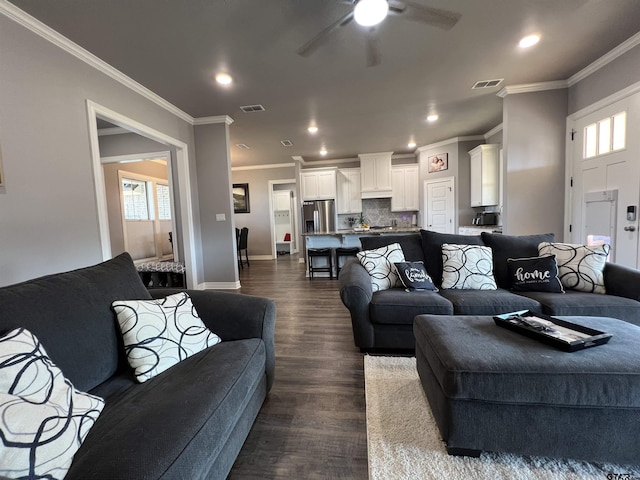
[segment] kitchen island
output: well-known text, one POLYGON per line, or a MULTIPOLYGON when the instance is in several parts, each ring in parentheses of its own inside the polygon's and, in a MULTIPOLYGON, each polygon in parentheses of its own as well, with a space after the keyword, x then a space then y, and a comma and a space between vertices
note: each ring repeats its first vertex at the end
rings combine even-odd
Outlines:
MULTIPOLYGON (((382 228, 370 228, 369 230, 351 229, 340 230, 325 232, 307 232, 302 234, 305 239, 305 249, 314 248, 329 248, 333 250, 337 248, 349 248, 356 247, 361 248, 360 238, 367 236, 394 235, 402 235, 420 232, 421 227, 386 227, 382 228)), ((322 266, 326 266, 326 261, 322 264, 323 258, 316 258, 313 265, 322 266)), ((335 263, 335 255, 332 255, 333 263, 333 272, 337 271, 335 263)), ((309 276, 308 269, 307 270, 307 276, 309 276)), ((327 272, 325 276, 329 276, 327 272)))

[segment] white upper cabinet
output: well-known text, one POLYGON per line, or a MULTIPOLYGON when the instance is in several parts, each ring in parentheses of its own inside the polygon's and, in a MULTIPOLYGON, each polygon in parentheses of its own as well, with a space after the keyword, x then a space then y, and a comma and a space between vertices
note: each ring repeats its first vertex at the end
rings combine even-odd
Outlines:
POLYGON ((470 190, 471 206, 473 207, 498 205, 499 201, 500 188, 499 181, 499 145, 495 144, 480 145, 469 152, 470 158, 470 175, 471 179, 470 190))
POLYGON ((360 159, 361 181, 361 198, 385 198, 392 197, 391 152, 381 152, 383 153, 363 154, 358 155, 360 159))
POLYGON ((393 194, 391 200, 391 210, 395 212, 410 211, 415 211, 419 210, 419 168, 417 164, 399 165, 392 167, 392 190, 393 194))
POLYGON ((360 168, 350 168, 346 169, 339 169, 337 173, 337 214, 344 214, 358 213, 362 212, 362 204, 360 184, 361 184, 361 173, 360 168))
POLYGON ((336 169, 325 169, 311 170, 301 170, 301 188, 303 201, 315 200, 336 199, 336 169))
POLYGON ((274 192, 273 197, 273 202, 274 210, 279 211, 291 211, 291 195, 290 191, 277 191, 279 192, 274 192))

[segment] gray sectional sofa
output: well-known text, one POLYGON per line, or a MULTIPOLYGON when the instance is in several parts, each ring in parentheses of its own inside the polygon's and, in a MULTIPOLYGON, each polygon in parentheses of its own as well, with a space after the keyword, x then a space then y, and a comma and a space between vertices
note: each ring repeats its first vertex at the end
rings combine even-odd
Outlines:
MULTIPOLYGON (((0 288, 0 335, 17 327, 24 327, 35 334, 52 360, 77 389, 99 396, 105 400, 104 408, 74 457, 66 479, 134 480, 139 479, 225 479, 230 470, 273 383, 275 363, 274 346, 275 305, 272 300, 240 294, 205 291, 188 291, 194 306, 208 328, 222 338, 222 342, 189 357, 144 383, 137 383, 127 361, 112 305, 113 300, 152 299, 150 293, 143 285, 129 254, 123 254, 99 265, 0 288)), ((172 291, 153 290, 154 297, 163 297, 172 291)))
POLYGON ((531 292, 511 292, 507 269, 507 258, 537 257, 539 243, 555 241, 553 234, 518 236, 484 233, 480 236, 463 236, 422 230, 419 234, 361 237, 362 250, 369 250, 399 242, 407 261, 423 261, 427 271, 438 288, 442 284, 442 247, 443 243, 490 246, 492 250, 497 290, 475 290, 441 289, 437 292, 429 291, 406 291, 402 287, 373 292, 369 274, 356 258, 350 258, 340 272, 339 285, 342 302, 350 312, 355 344, 363 351, 386 349, 413 349, 415 345, 413 330, 414 317, 421 314, 444 315, 493 315, 521 310, 529 310, 550 315, 573 316, 600 316, 617 318, 640 326, 640 271, 609 263, 603 268, 606 294, 588 293, 566 289, 565 293, 531 292))

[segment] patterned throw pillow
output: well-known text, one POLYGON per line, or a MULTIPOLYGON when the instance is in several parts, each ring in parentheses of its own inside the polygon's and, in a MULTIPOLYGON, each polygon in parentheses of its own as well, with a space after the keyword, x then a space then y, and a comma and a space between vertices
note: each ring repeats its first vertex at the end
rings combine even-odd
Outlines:
POLYGON ((75 454, 104 407, 103 399, 77 390, 52 361, 34 334, 23 328, 12 330, 0 339, 0 438, 0 476, 12 478, 63 478, 70 467, 75 454))
POLYGON ((442 244, 443 271, 443 280, 441 285, 443 289, 465 289, 496 290, 497 288, 493 273, 493 268, 492 251, 490 247, 474 245, 442 244))
POLYGON ((406 261, 401 247, 397 242, 377 249, 361 251, 356 255, 360 262, 370 275, 372 284, 372 289, 374 292, 384 290, 398 286, 402 286, 397 273, 394 263, 406 261))
POLYGON ((558 275, 558 269, 555 255, 527 258, 507 259, 509 278, 513 291, 535 291, 557 293, 565 293, 558 275))
POLYGON ((539 245, 539 255, 556 255, 560 280, 565 289, 570 289, 592 293, 606 293, 604 282, 603 271, 610 249, 609 245, 586 246, 586 245, 544 242, 539 245))
POLYGON ((418 261, 416 262, 398 262, 394 264, 401 281, 407 291, 419 290, 438 291, 431 278, 427 273, 423 261, 418 261))
POLYGON ((183 292, 158 300, 116 301, 112 303, 123 336, 125 351, 129 364, 134 369, 137 380, 142 383, 183 360, 203 350, 220 342, 220 338, 206 327, 197 313, 188 294, 183 292))

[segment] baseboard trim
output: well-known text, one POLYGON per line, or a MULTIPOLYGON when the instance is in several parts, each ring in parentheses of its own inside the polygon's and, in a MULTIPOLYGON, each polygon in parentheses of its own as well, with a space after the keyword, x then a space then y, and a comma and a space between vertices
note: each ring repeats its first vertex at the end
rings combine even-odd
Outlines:
POLYGON ((241 288, 240 281, 233 282, 208 282, 200 283, 197 287, 198 290, 236 290, 241 288))

